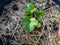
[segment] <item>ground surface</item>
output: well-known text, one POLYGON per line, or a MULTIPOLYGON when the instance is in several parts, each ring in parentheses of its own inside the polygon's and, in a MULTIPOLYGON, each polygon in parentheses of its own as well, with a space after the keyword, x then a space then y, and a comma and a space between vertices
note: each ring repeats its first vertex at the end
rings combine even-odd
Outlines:
POLYGON ((60 13, 59 6, 54 3, 55 2, 49 1, 50 5, 50 8, 49 5, 46 4, 47 1, 45 0, 14 0, 16 1, 12 1, 11 4, 5 6, 5 7, 7 10, 3 12, 2 16, 0 16, 0 41, 1 45, 3 44, 6 45, 60 45, 60 13), (42 26, 41 29, 38 29, 30 33, 26 31, 22 25, 21 24, 21 20, 23 17, 23 13, 25 12, 26 6, 29 2, 31 2, 35 3, 38 7, 40 9, 45 9, 45 12, 46 10, 46 14, 41 22, 42 22, 42 26), (12 6, 15 4, 18 6, 19 10, 15 11, 12 9, 12 6), (44 8, 48 8, 46 9, 44 8), (55 4, 52 4, 53 3, 55 4))

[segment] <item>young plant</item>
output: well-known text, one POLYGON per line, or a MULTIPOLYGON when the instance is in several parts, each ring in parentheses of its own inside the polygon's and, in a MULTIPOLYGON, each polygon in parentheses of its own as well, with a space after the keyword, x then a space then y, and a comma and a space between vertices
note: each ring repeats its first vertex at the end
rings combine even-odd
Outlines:
POLYGON ((41 10, 38 10, 36 6, 32 3, 28 3, 30 4, 27 4, 27 8, 24 14, 24 19, 21 20, 21 22, 24 26, 25 28, 28 32, 32 32, 32 31, 36 29, 34 28, 40 28, 42 26, 40 22, 38 22, 42 20, 44 15, 45 15, 45 11, 41 10))

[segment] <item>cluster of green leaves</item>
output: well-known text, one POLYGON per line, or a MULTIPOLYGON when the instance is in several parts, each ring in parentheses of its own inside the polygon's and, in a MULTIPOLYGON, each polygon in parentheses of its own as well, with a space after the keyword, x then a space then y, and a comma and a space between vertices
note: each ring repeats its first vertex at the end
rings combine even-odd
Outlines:
POLYGON ((27 3, 27 8, 24 14, 24 19, 22 19, 21 23, 22 21, 22 23, 25 27, 28 32, 32 32, 35 28, 40 28, 41 27, 41 23, 40 22, 38 22, 42 20, 44 15, 45 15, 45 11, 41 10, 38 10, 34 4, 33 3, 29 3, 28 5, 27 3))

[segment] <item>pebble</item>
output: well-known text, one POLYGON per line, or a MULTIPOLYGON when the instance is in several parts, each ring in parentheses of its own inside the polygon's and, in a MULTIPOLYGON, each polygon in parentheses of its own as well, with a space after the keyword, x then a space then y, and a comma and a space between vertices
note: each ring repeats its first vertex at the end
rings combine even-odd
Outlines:
POLYGON ((56 32, 59 28, 58 26, 55 26, 51 29, 56 32))
POLYGON ((19 10, 16 4, 15 3, 12 7, 12 9, 16 11, 19 10))

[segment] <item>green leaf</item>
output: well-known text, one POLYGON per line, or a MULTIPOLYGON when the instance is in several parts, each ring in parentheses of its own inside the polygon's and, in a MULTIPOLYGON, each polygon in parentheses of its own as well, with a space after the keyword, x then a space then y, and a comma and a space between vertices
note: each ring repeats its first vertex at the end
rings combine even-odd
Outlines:
POLYGON ((28 5, 27 3, 27 9, 31 11, 31 10, 35 8, 35 5, 33 3, 29 3, 28 5))
POLYGON ((31 21, 37 20, 34 18, 30 18, 30 22, 31 21))
POLYGON ((39 21, 43 19, 43 16, 39 15, 38 19, 39 21))
POLYGON ((40 11, 40 15, 43 16, 45 15, 45 11, 41 10, 40 11))
POLYGON ((39 23, 35 26, 38 28, 42 27, 41 26, 41 24, 39 23))
POLYGON ((31 14, 32 13, 37 11, 37 8, 35 8, 31 10, 31 14))
POLYGON ((26 10, 24 14, 24 17, 32 15, 30 14, 32 13, 28 10, 26 10))
POLYGON ((38 20, 34 19, 36 18, 31 18, 30 20, 30 24, 34 26, 36 26, 38 24, 38 20))
POLYGON ((26 27, 26 29, 28 32, 32 32, 34 30, 34 26, 30 24, 29 23, 26 27))
POLYGON ((39 14, 39 10, 36 10, 35 13, 38 17, 39 14))
POLYGON ((27 17, 28 14, 26 13, 24 13, 24 17, 27 17))
POLYGON ((36 20, 32 21, 29 23, 32 24, 34 26, 36 26, 38 23, 38 21, 36 20))
POLYGON ((32 32, 38 24, 38 22, 35 18, 31 18, 30 21, 30 23, 26 26, 26 30, 30 32, 32 32))
POLYGON ((38 16, 38 20, 42 20, 44 15, 45 15, 45 11, 41 10, 40 11, 40 15, 38 16))
POLYGON ((36 10, 33 12, 38 16, 40 12, 39 11, 36 7, 36 10))
POLYGON ((21 24, 23 24, 25 26, 30 23, 30 17, 26 17, 26 18, 21 20, 21 24))

